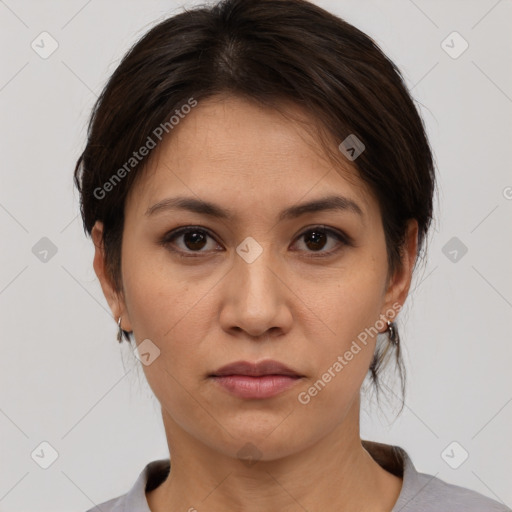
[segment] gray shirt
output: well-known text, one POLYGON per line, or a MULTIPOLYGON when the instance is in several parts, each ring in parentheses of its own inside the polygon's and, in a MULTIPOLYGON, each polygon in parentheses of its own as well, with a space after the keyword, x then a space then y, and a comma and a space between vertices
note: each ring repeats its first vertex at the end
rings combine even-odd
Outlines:
MULTIPOLYGON (((448 483, 432 475, 421 473, 416 470, 407 453, 402 447, 362 440, 362 444, 376 462, 388 471, 403 478, 402 488, 397 501, 390 512, 512 512, 506 505, 484 496, 478 492, 448 483)), ((170 459, 159 459, 147 464, 128 493, 105 502, 98 505, 86 512, 151 512, 147 502, 145 492, 152 490, 160 485, 168 476, 170 469, 170 459)))

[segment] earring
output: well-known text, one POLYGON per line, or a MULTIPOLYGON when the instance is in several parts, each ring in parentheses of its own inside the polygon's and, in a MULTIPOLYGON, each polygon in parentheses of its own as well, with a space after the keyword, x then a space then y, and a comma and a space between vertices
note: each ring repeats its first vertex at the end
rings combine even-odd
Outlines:
POLYGON ((121 326, 121 316, 120 316, 117 323, 118 327, 117 338, 117 340, 120 344, 123 340, 122 336, 123 334, 123 332, 121 326))
POLYGON ((399 344, 399 338, 395 323, 388 320, 387 323, 388 327, 387 330, 389 339, 392 344, 397 345, 399 344))

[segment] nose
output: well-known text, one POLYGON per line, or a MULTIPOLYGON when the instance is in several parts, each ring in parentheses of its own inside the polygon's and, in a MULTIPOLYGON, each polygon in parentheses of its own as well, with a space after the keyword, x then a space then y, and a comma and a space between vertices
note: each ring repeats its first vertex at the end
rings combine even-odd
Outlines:
POLYGON ((264 249, 257 259, 249 263, 236 253, 233 266, 226 276, 223 285, 220 318, 221 327, 232 335, 249 337, 259 339, 279 336, 287 332, 291 329, 293 317, 290 307, 293 294, 286 284, 282 269, 270 255, 270 250, 264 249))

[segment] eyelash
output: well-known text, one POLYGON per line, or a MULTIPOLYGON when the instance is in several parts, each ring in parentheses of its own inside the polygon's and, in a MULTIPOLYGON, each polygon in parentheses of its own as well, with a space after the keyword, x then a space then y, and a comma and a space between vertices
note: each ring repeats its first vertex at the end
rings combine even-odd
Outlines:
MULTIPOLYGON (((180 249, 171 248, 172 242, 178 237, 191 232, 199 232, 205 234, 216 241, 214 236, 206 229, 199 226, 185 226, 171 231, 165 234, 163 238, 158 243, 183 258, 189 258, 200 257, 205 251, 184 251, 180 249)), ((324 226, 318 225, 309 228, 297 236, 297 240, 303 237, 307 234, 316 231, 334 237, 342 246, 326 252, 324 251, 311 251, 311 254, 305 257, 317 258, 328 257, 338 252, 345 246, 354 246, 353 240, 345 234, 324 226)))

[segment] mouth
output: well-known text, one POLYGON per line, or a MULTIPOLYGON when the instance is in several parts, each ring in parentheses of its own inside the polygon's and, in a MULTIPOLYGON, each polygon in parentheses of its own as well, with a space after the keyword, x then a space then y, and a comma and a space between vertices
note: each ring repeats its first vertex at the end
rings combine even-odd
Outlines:
POLYGON ((279 394, 290 388, 305 376, 279 362, 271 360, 267 360, 257 363, 253 363, 245 361, 238 361, 227 365, 220 368, 208 376, 224 390, 240 398, 247 399, 261 399, 270 398, 279 394))
POLYGON ((254 377, 259 377, 272 375, 276 375, 294 377, 302 377, 304 376, 281 363, 273 360, 265 360, 257 363, 253 363, 245 361, 239 361, 231 363, 220 368, 209 376, 214 377, 218 377, 234 375, 240 375, 254 377))

